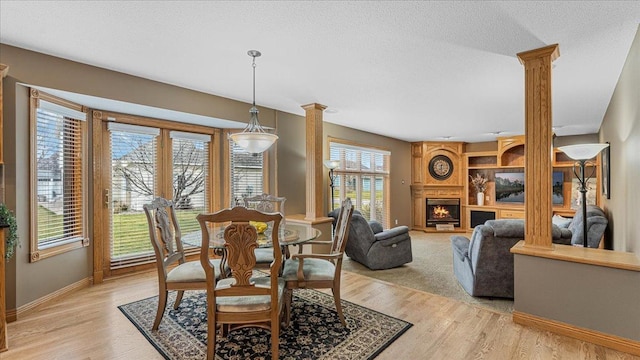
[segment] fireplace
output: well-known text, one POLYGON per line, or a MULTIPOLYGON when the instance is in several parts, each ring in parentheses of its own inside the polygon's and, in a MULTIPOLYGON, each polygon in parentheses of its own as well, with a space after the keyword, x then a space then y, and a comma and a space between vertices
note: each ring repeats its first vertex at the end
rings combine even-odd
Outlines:
POLYGON ((460 227, 460 199, 432 199, 426 198, 426 223, 427 227, 435 227, 440 224, 452 225, 456 227, 460 227))

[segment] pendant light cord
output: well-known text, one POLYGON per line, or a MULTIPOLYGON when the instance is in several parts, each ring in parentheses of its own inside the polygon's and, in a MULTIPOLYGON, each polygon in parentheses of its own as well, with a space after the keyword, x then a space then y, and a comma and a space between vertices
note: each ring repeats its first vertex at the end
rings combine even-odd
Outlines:
POLYGON ((252 66, 253 68, 253 105, 255 108, 255 71, 256 67, 255 58, 256 56, 254 55, 252 56, 253 60, 252 66))

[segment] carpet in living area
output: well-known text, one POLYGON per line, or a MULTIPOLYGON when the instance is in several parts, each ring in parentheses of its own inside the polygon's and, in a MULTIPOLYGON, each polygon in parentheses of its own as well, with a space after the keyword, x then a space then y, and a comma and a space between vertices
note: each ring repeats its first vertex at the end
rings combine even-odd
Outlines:
MULTIPOLYGON (((373 359, 396 339, 412 326, 412 324, 344 300, 341 302, 348 327, 343 327, 336 312, 333 297, 320 291, 309 289, 294 290, 290 327, 280 327, 280 359, 373 359)), ((122 305, 118 307, 158 351, 167 359, 203 359, 206 354, 207 324, 206 305, 206 291, 186 291, 178 309, 174 310, 175 291, 170 293, 165 314, 157 331, 150 330, 156 315, 158 300, 157 296, 122 305)), ((227 337, 218 337, 216 345, 216 359, 271 359, 270 331, 259 328, 243 328, 229 332, 227 337)))
POLYGON ((359 263, 346 257, 343 261, 343 270, 352 272, 399 285, 427 292, 505 313, 513 313, 513 299, 474 297, 468 294, 459 283, 453 272, 453 253, 451 248, 450 237, 456 235, 470 236, 470 234, 436 233, 427 233, 420 231, 410 231, 413 258, 412 262, 396 268, 383 270, 371 270, 359 263))

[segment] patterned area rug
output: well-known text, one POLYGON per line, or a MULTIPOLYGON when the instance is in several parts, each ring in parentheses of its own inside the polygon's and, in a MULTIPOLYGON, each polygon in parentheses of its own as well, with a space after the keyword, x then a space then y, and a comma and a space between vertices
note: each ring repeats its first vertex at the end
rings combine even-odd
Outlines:
MULTIPOLYGON (((289 328, 281 328, 280 339, 280 359, 373 359, 396 339, 412 326, 412 324, 346 301, 342 300, 343 311, 347 322, 347 328, 343 327, 339 320, 333 301, 333 297, 316 290, 303 289, 294 291, 291 320, 289 328)), ((207 332, 206 317, 206 294, 202 291, 187 291, 178 310, 172 310, 176 292, 171 292, 166 311, 158 331, 151 331, 156 312, 158 296, 123 305, 118 307, 166 359, 201 359, 205 357, 207 332)), ((230 332, 226 338, 218 337, 216 345, 216 359, 270 359, 270 332, 257 328, 245 328, 230 332)))

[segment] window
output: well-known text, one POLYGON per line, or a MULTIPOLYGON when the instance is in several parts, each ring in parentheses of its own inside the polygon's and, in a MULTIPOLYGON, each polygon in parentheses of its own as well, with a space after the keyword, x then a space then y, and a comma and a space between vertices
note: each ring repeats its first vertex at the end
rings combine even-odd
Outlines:
POLYGON ((242 197, 259 195, 263 193, 265 188, 264 177, 264 163, 265 158, 264 153, 249 153, 229 139, 231 198, 231 205, 242 204, 242 197))
POLYGON ((147 221, 143 209, 143 205, 151 202, 156 197, 157 187, 156 175, 158 171, 157 138, 160 133, 160 129, 112 122, 107 124, 110 136, 111 170, 111 196, 109 237, 110 241, 110 261, 112 269, 130 266, 136 264, 155 261, 153 250, 149 237, 149 231, 147 221))
POLYGON ((385 228, 390 226, 389 211, 389 183, 390 155, 389 151, 357 145, 339 142, 332 140, 330 144, 330 160, 340 160, 340 166, 334 170, 334 198, 336 202, 332 208, 338 208, 341 201, 348 197, 352 199, 354 205, 363 215, 366 219, 380 221, 385 228))
POLYGON ((86 222, 87 205, 86 137, 86 115, 80 106, 32 89, 31 94, 30 125, 32 129, 30 152, 31 209, 30 261, 34 262, 50 256, 88 245, 86 222))
POLYGON ((200 134, 171 131, 170 136, 172 140, 173 188, 173 199, 175 203, 175 208, 182 236, 194 233, 200 233, 200 225, 196 218, 199 213, 207 212, 209 208, 210 189, 208 164, 209 160, 209 143, 212 136, 200 134))
POLYGON ((149 237, 147 220, 142 206, 152 202, 155 197, 162 196, 174 201, 178 221, 183 238, 190 234, 199 236, 200 227, 196 217, 199 213, 208 212, 210 192, 209 179, 209 156, 211 135, 192 133, 114 122, 109 122, 107 126, 110 136, 111 164, 111 209, 110 246, 110 269, 117 269, 155 261, 155 257, 149 237), (170 148, 168 152, 163 152, 166 146, 161 146, 162 138, 169 139, 170 148), (161 169, 166 169, 168 177, 163 174, 161 169))

